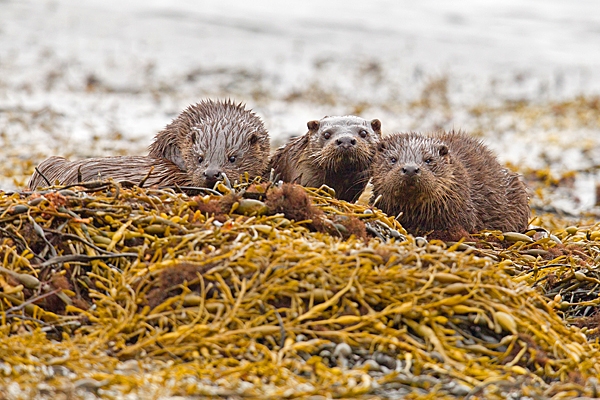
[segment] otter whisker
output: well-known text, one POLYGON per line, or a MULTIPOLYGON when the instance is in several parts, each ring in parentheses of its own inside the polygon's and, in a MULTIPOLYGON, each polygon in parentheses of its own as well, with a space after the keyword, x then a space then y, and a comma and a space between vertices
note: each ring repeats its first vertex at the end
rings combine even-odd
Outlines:
POLYGON ((35 170, 43 179, 46 182, 47 186, 52 186, 51 182, 48 179, 40 170, 36 165, 35 170))

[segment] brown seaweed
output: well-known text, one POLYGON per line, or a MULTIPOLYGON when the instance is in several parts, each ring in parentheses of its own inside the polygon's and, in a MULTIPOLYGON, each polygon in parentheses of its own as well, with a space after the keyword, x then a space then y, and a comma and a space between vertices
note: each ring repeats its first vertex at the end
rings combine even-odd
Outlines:
POLYGON ((336 200, 325 190, 257 184, 218 188, 223 195, 189 196, 170 190, 126 188, 110 182, 97 189, 60 189, 38 193, 0 193, 0 253, 4 266, 0 273, 0 316, 1 386, 14 381, 34 397, 44 381, 63 394, 100 390, 124 392, 154 382, 179 395, 251 397, 298 397, 325 392, 335 397, 403 395, 412 396, 503 398, 508 394, 552 398, 596 395, 595 377, 600 373, 599 345, 586 337, 597 332, 597 327, 578 328, 568 322, 593 315, 585 307, 597 304, 599 278, 596 273, 600 224, 549 232, 540 228, 520 234, 492 231, 475 235, 472 243, 450 243, 407 236, 396 220, 371 207, 336 200), (370 238, 362 234, 340 235, 342 225, 352 232, 353 226, 372 227, 370 238))

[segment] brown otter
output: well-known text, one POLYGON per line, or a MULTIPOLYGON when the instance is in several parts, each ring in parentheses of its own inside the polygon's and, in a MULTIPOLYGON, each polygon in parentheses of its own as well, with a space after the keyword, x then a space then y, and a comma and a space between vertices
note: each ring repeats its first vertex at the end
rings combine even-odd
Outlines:
POLYGON ((225 175, 232 181, 239 178, 241 174, 247 172, 251 178, 263 175, 267 170, 268 158, 270 151, 270 139, 261 119, 250 110, 246 110, 243 104, 235 104, 229 100, 223 101, 205 100, 197 104, 191 105, 155 136, 154 141, 149 148, 149 157, 164 158, 171 161, 187 174, 195 186, 211 187, 225 175))
POLYGON ((450 131, 427 136, 416 133, 403 133, 393 134, 381 140, 372 168, 374 197, 382 196, 377 206, 390 215, 402 214, 399 221, 410 233, 421 234, 434 231, 447 233, 451 237, 459 237, 485 229, 495 229, 503 231, 522 231, 527 228, 530 212, 526 188, 518 176, 500 165, 493 153, 478 140, 460 132, 450 131))
POLYGON ((74 161, 70 161, 62 157, 53 156, 43 161, 37 168, 42 173, 34 172, 27 185, 31 190, 48 185, 44 177, 52 184, 58 183, 62 185, 68 185, 100 179, 112 178, 119 182, 127 181, 138 184, 146 178, 144 185, 149 186, 157 185, 162 186, 192 186, 192 182, 185 172, 181 171, 176 165, 165 159, 157 159, 145 156, 121 156, 85 159, 74 161))
POLYGON ((381 138, 381 123, 376 118, 370 121, 354 116, 328 116, 319 121, 315 120, 307 122, 308 132, 278 149, 271 159, 270 166, 278 177, 285 182, 294 182, 305 186, 318 187, 324 184, 333 188, 336 192, 336 197, 343 200, 352 201, 356 200, 364 189, 370 176, 370 165, 376 151, 376 147, 381 138))

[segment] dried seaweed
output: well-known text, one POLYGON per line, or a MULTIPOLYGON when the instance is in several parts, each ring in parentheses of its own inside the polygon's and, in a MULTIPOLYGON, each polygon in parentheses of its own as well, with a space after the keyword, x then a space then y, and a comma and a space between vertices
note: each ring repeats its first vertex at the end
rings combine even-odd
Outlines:
POLYGON ((470 243, 450 243, 407 236, 396 220, 371 207, 335 200, 325 188, 317 190, 288 185, 280 187, 257 183, 218 188, 222 195, 191 196, 168 189, 123 188, 109 181, 95 186, 53 189, 39 193, 0 194, 0 256, 4 260, 0 275, 0 355, 0 385, 18 384, 26 395, 92 392, 114 397, 131 392, 138 394, 246 397, 300 397, 313 394, 347 397, 367 396, 504 398, 508 395, 559 398, 597 395, 596 378, 600 373, 599 344, 588 339, 598 334, 595 317, 600 279, 596 269, 599 259, 600 224, 551 232, 541 228, 522 233, 483 232, 470 243))

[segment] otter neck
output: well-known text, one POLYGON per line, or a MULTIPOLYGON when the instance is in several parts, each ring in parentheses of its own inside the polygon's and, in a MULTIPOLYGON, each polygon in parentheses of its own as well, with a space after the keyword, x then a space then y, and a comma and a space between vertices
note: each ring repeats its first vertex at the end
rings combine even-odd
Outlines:
POLYGON ((337 171, 325 170, 325 184, 333 188, 336 192, 336 197, 339 199, 351 202, 357 199, 365 188, 369 175, 368 169, 360 168, 353 168, 349 167, 337 171))

